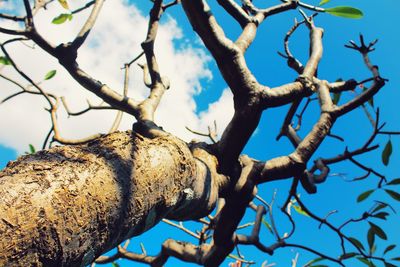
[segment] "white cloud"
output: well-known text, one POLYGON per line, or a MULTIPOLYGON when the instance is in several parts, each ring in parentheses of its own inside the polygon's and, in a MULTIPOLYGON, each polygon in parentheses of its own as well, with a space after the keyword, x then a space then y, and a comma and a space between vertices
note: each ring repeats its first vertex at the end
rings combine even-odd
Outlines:
MULTIPOLYGON (((223 129, 233 114, 232 96, 226 89, 218 101, 210 105, 209 110, 197 115, 193 96, 201 91, 200 79, 212 79, 212 73, 206 68, 210 59, 203 50, 190 46, 183 40, 184 45, 178 49, 174 46, 174 41, 182 37, 182 33, 176 22, 168 17, 160 27, 156 42, 156 54, 163 75, 168 76, 171 82, 171 89, 167 91, 156 114, 156 122, 167 130, 186 140, 194 137, 183 127, 190 126, 195 129, 206 129, 216 118, 219 129, 223 129)), ((114 89, 121 92, 123 84, 123 71, 120 67, 140 53, 140 43, 144 40, 147 29, 147 18, 134 6, 122 1, 106 1, 98 20, 86 43, 79 51, 78 61, 82 68, 95 78, 107 84, 114 89)), ((0 105, 0 143, 14 148, 21 152, 26 151, 30 142, 39 148, 50 126, 50 118, 43 108, 47 104, 41 96, 24 95, 0 105)), ((71 110, 76 111, 87 107, 87 98, 92 104, 99 103, 99 99, 76 83, 58 64, 56 60, 38 48, 30 49, 24 44, 16 43, 9 46, 10 54, 20 67, 36 81, 40 81, 49 70, 56 69, 58 74, 52 79, 43 83, 43 88, 66 98, 71 110)), ((60 127, 64 136, 68 138, 83 137, 96 132, 105 132, 110 128, 116 112, 93 111, 81 116, 68 119, 63 108, 59 108, 60 127)), ((75 16, 72 21, 59 25, 50 24, 52 18, 65 11, 54 2, 49 9, 40 11, 34 20, 41 34, 54 44, 71 41, 79 30, 90 9, 75 16)), ((148 89, 143 85, 141 69, 133 65, 130 74, 130 83, 129 96, 140 99, 147 95, 148 89)), ((4 80, 0 80, 0 100, 19 89, 4 80)), ((27 85, 10 67, 4 67, 0 73, 13 77, 27 85)), ((120 130, 129 129, 133 121, 132 117, 125 114, 120 130)), ((69 1, 72 9, 80 6, 84 1, 69 1)), ((8 22, 0 21, 2 27, 9 26, 8 22)), ((0 39, 3 40, 8 36, 0 35, 0 39)))
POLYGON ((219 99, 215 102, 209 105, 208 109, 205 111, 200 113, 199 116, 201 128, 205 129, 209 126, 213 126, 215 121, 217 125, 217 133, 220 138, 223 131, 231 119, 233 115, 234 111, 233 102, 233 97, 232 93, 229 88, 224 89, 219 99))

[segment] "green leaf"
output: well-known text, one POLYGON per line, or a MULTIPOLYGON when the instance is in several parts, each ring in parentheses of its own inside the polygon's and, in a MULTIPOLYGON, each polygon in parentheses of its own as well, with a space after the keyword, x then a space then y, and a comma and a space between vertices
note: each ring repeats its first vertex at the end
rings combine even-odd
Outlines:
POLYGON ((61 14, 53 19, 52 22, 54 24, 61 24, 67 21, 68 20, 72 21, 73 15, 68 13, 64 13, 62 14, 61 14))
POLYGON ((309 267, 313 266, 312 264, 319 262, 324 260, 324 258, 320 258, 322 257, 318 258, 317 258, 310 261, 305 264, 304 267, 309 267))
POLYGON ((367 237, 367 239, 370 250, 371 253, 372 249, 372 248, 375 242, 375 233, 372 227, 368 230, 367 237))
POLYGON ((374 99, 372 96, 368 101, 369 105, 371 105, 371 107, 374 107, 374 99))
POLYGON ((309 214, 305 211, 299 206, 298 205, 294 205, 292 206, 296 212, 302 215, 309 217, 309 214))
POLYGON ((67 0, 58 0, 58 1, 63 8, 68 9, 69 9, 69 6, 67 0))
POLYGON ((383 263, 385 264, 385 267, 397 267, 397 266, 387 262, 383 263))
POLYGON ((326 4, 332 0, 321 0, 319 4, 319 6, 321 6, 325 4, 326 4))
POLYGON ((11 65, 11 62, 9 58, 4 56, 1 56, 0 59, 0 64, 7 65, 11 65))
POLYGON ((370 250, 370 255, 372 255, 376 252, 377 248, 377 245, 375 244, 373 244, 370 250))
POLYGON ((272 233, 273 233, 273 231, 271 226, 263 217, 262 222, 264 226, 266 226, 267 229, 272 233))
POLYGON ((361 257, 357 257, 358 260, 367 265, 371 267, 374 266, 375 266, 372 262, 365 258, 361 257))
POLYGON ((35 147, 31 144, 29 144, 29 148, 30 154, 34 154, 36 151, 35 147))
POLYGON ((359 195, 357 199, 357 202, 361 202, 369 197, 375 190, 373 189, 371 190, 369 190, 359 195))
POLYGON ((353 252, 351 253, 347 253, 340 256, 340 259, 344 260, 352 258, 357 255, 359 254, 353 252))
POLYGON ((366 258, 360 257, 357 258, 357 259, 366 265, 368 265, 370 267, 376 267, 376 265, 371 261, 366 258))
POLYGON ((367 176, 369 175, 363 175, 363 176, 356 178, 353 179, 349 182, 354 182, 364 180, 369 177, 367 176))
POLYGON ((355 238, 351 237, 349 237, 350 242, 358 248, 365 251, 365 249, 361 242, 355 238))
POLYGON ((358 9, 352 7, 344 6, 340 6, 336 7, 325 9, 325 13, 326 12, 332 15, 341 17, 346 18, 358 19, 363 17, 363 12, 358 9))
POLYGON ((382 161, 385 166, 387 166, 389 163, 390 157, 392 153, 392 144, 390 138, 384 149, 382 153, 382 161))
POLYGON ((120 267, 120 265, 118 263, 114 262, 111 263, 112 267, 120 267))
POLYGON ((395 248, 397 246, 393 244, 391 245, 390 245, 384 250, 383 255, 384 255, 395 248))
POLYGON ((380 237, 381 239, 386 240, 387 240, 387 236, 385 232, 384 232, 382 228, 381 228, 377 225, 371 222, 369 222, 370 226, 371 226, 370 231, 372 228, 373 233, 380 237))
POLYGON ((337 105, 339 102, 341 96, 341 92, 339 93, 334 93, 333 102, 334 105, 337 105))
MULTIPOLYGON (((368 99, 368 102, 371 107, 374 107, 374 98, 372 97, 368 99)), ((364 86, 363 85, 362 90, 363 92, 367 91, 368 88, 364 86)), ((363 106, 365 107, 364 104, 363 106)))
POLYGON ((392 190, 385 189, 386 193, 387 193, 394 199, 398 201, 400 201, 400 194, 392 190))
POLYGON ((392 258, 391 260, 398 261, 400 261, 400 257, 394 257, 396 258, 392 258))
POLYGON ((388 219, 386 217, 390 214, 386 212, 379 212, 379 213, 372 215, 371 216, 375 218, 378 218, 384 220, 388 219))
POLYGON ((387 207, 387 204, 382 204, 384 203, 380 204, 374 208, 372 212, 370 213, 372 213, 376 212, 387 207))
POLYGON ((57 71, 56 70, 52 70, 48 72, 45 76, 44 80, 49 80, 55 76, 57 71))
POLYGON ((400 178, 395 178, 397 179, 394 179, 388 183, 386 184, 389 185, 400 185, 400 178))

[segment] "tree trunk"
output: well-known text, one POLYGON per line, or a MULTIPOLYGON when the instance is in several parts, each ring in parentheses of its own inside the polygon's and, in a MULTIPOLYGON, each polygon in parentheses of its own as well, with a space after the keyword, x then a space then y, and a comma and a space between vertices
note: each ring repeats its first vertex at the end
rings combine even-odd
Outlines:
POLYGON ((216 172, 217 162, 215 158, 200 146, 190 148, 186 143, 168 134, 153 138, 147 138, 135 132, 117 132, 100 138, 83 145, 57 147, 31 155, 22 156, 16 161, 10 163, 0 174, 0 266, 82 266, 91 263, 95 258, 114 247, 124 240, 144 232, 165 217, 181 220, 199 218, 209 213, 213 208, 218 196, 218 190, 221 177, 216 172))

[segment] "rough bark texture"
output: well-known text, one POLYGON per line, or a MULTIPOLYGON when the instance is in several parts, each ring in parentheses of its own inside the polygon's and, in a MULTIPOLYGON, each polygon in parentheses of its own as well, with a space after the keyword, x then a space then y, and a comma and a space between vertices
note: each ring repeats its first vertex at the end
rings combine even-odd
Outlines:
POLYGON ((204 150, 198 147, 190 150, 187 144, 170 135, 150 139, 134 132, 119 132, 105 136, 84 145, 57 147, 31 155, 22 156, 16 161, 10 163, 0 174, 0 235, 2 239, 0 243, 0 266, 80 266, 88 264, 103 253, 131 236, 138 235, 153 226, 164 217, 180 219, 200 218, 210 212, 217 198, 218 177, 215 173, 216 160, 204 150), (184 209, 191 204, 191 209, 184 209), (200 158, 196 159, 193 154, 200 158))

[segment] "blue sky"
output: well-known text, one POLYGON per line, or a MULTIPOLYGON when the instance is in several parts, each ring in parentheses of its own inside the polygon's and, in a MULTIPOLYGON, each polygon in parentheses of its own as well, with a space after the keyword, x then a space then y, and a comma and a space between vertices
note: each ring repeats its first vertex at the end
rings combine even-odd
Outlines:
MULTIPOLYGON (((399 0, 383 0, 379 1, 367 0, 333 0, 326 6, 336 6, 347 5, 356 7, 364 11, 364 18, 359 20, 350 20, 323 14, 317 16, 316 25, 324 28, 324 56, 319 68, 319 78, 333 81, 339 78, 361 80, 370 76, 359 54, 343 47, 350 40, 358 41, 358 34, 363 33, 367 41, 379 38, 375 51, 370 55, 373 63, 379 65, 382 76, 390 80, 375 99, 375 108, 380 107, 382 121, 388 122, 385 129, 400 131, 400 113, 398 109, 398 99, 400 99, 400 51, 398 47, 400 36, 398 13, 400 6, 399 0)), ((340 175, 331 175, 326 183, 318 186, 318 195, 309 195, 301 191, 301 197, 311 210, 322 217, 333 209, 339 212, 330 217, 333 223, 339 224, 348 218, 359 216, 373 205, 373 201, 378 199, 392 203, 394 208, 399 208, 399 203, 390 200, 381 190, 360 204, 356 204, 356 198, 360 193, 376 187, 377 177, 371 177, 361 182, 351 183, 346 181, 365 174, 349 162, 331 166, 331 173, 340 175)), ((246 55, 249 66, 259 81, 271 87, 293 81, 296 77, 295 73, 288 68, 285 62, 276 52, 282 50, 284 35, 293 24, 294 17, 301 18, 296 10, 272 18, 261 26, 256 40, 246 55)), ((292 148, 287 140, 274 141, 288 106, 265 111, 258 129, 246 147, 244 152, 257 159, 264 160, 291 152, 292 148)), ((328 138, 315 156, 330 157, 343 151, 347 144, 351 150, 357 148, 368 138, 372 127, 361 109, 346 117, 339 119, 333 129, 333 134, 338 134, 345 138, 345 144, 328 138)), ((339 243, 337 238, 325 228, 318 230, 318 225, 307 217, 293 213, 294 217, 298 223, 296 235, 292 240, 296 243, 308 244, 332 256, 339 256, 339 243)), ((385 174, 388 179, 400 177, 400 138, 395 136, 391 138, 393 145, 393 153, 388 167, 383 166, 380 155, 387 140, 388 136, 380 136, 375 143, 382 144, 376 152, 358 158, 361 162, 385 174)), ((155 254, 159 252, 162 241, 170 237, 195 242, 197 241, 163 223, 140 237, 132 239, 130 248, 138 253, 140 241, 144 244, 149 254, 155 254)), ((218 71, 214 62, 210 61, 207 66, 213 74, 213 80, 202 79, 202 92, 195 96, 198 113, 208 109, 209 104, 218 100, 226 86, 218 71)), ((244 248, 240 251, 249 259, 257 261, 256 266, 260 266, 263 261, 273 262, 280 266, 290 266, 290 260, 299 253, 299 266, 316 257, 300 250, 284 249, 280 250, 272 257, 251 248, 244 248)), ((282 234, 290 229, 284 217, 279 215, 279 208, 285 198, 290 185, 290 181, 281 181, 260 186, 260 195, 269 202, 276 191, 277 196, 275 205, 278 227, 282 234)), ((174 42, 177 48, 184 46, 188 41, 193 42, 195 47, 201 47, 179 6, 170 10, 170 16, 174 18, 183 31, 184 38, 174 42)), ((380 255, 386 246, 392 244, 400 244, 400 236, 398 230, 399 215, 392 214, 388 222, 372 220, 385 229, 389 237, 388 243, 378 242, 377 254, 380 255)), ((300 29, 291 40, 291 50, 303 63, 308 54, 308 32, 304 29, 300 29)), ((237 36, 239 28, 231 19, 223 15, 220 8, 215 4, 211 3, 217 18, 225 28, 229 37, 237 36)), ((18 153, 0 139, 0 168, 4 167, 7 161, 16 158, 18 153)), ((365 243, 368 224, 363 223, 349 227, 347 232, 365 243)), ((315 108, 311 106, 303 125, 303 129, 309 129, 315 121, 315 108)), ((264 230, 261 237, 268 244, 273 242, 273 237, 264 230)), ((134 3, 139 2, 139 8, 143 10, 149 7, 148 1, 130 1, 134 3)), ((172 259, 166 266, 190 266, 172 259)), ((140 264, 123 261, 118 261, 121 266, 140 266, 140 264)), ((242 222, 251 222, 254 214, 249 212, 242 222)), ((390 255, 400 257, 400 249, 396 248, 390 255)), ((342 96, 342 101, 350 99, 353 95, 349 93, 342 96)), ((362 262, 352 262, 350 266, 363 266, 362 262)), ((254 1, 260 4, 273 1, 254 1)), ((316 4, 320 1, 311 1, 307 3, 316 4)), ((325 262, 329 266, 334 266, 331 262, 325 262)), ((228 266, 228 262, 233 261, 228 259, 224 266, 228 266)), ((372 112, 371 107, 366 107, 372 112)))

